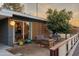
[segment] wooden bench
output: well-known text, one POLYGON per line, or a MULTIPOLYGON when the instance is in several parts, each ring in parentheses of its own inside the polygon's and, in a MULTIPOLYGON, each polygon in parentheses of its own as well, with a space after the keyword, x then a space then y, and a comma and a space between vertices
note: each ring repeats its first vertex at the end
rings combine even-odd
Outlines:
POLYGON ((38 35, 38 37, 37 35, 33 41, 38 44, 43 45, 48 48, 52 47, 54 44, 54 40, 46 37, 42 35, 38 35))

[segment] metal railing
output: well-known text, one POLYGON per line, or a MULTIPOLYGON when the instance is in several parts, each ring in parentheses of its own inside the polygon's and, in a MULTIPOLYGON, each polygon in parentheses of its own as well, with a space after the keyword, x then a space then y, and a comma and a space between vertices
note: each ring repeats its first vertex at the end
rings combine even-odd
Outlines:
POLYGON ((71 50, 71 48, 72 50, 79 38, 79 34, 76 34, 71 37, 67 39, 62 42, 61 42, 50 48, 50 56, 65 56, 69 54, 71 50))

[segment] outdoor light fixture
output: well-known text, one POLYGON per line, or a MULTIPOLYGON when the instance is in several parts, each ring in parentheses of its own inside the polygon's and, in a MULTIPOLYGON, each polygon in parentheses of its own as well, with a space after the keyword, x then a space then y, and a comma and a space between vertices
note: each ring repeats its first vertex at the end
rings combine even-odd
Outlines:
POLYGON ((27 25, 29 25, 29 22, 26 22, 27 25))
POLYGON ((10 25, 13 26, 15 26, 15 21, 10 21, 10 25))

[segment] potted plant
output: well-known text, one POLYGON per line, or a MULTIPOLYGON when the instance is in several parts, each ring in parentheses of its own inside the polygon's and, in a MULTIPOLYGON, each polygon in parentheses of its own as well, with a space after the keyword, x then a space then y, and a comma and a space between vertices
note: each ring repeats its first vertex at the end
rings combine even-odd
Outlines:
POLYGON ((24 45, 24 39, 19 39, 18 42, 19 45, 22 46, 24 45))

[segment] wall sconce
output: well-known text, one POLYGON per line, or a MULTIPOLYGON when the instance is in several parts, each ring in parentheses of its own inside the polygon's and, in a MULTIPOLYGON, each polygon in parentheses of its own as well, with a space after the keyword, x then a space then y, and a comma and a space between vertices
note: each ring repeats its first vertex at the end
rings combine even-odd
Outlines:
POLYGON ((15 21, 10 21, 10 25, 13 26, 15 26, 15 21))

